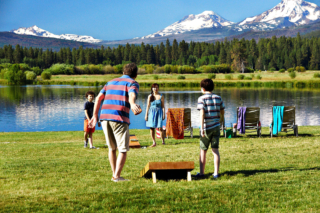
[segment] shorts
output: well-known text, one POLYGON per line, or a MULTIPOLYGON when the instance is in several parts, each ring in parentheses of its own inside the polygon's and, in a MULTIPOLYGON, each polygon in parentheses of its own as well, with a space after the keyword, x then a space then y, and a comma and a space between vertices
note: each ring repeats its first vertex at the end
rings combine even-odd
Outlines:
POLYGON ((125 123, 116 122, 112 121, 102 121, 101 124, 105 135, 107 146, 108 144, 109 149, 116 150, 118 147, 119 152, 125 152, 129 151, 129 144, 130 138, 129 129, 129 125, 125 123))
POLYGON ((85 121, 84 119, 84 132, 89 133, 94 133, 95 131, 95 127, 93 128, 88 128, 88 122, 89 122, 87 118, 85 121))
POLYGON ((201 137, 201 131, 200 134, 200 149, 201 149, 206 151, 207 149, 208 151, 210 144, 212 149, 213 148, 218 149, 219 147, 220 128, 220 127, 216 127, 208 130, 205 130, 205 137, 201 137))

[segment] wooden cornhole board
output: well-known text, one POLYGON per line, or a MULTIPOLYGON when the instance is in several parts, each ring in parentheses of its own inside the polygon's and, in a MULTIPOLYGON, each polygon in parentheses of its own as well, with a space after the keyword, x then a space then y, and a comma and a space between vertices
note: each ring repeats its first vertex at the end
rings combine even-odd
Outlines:
POLYGON ((134 135, 130 135, 129 149, 130 148, 141 148, 141 146, 136 136, 134 135))
POLYGON ((151 178, 152 176, 153 182, 154 183, 156 183, 157 178, 160 179, 187 179, 187 181, 191 181, 191 172, 194 168, 194 163, 193 161, 190 161, 186 162, 149 162, 140 173, 140 177, 151 178))

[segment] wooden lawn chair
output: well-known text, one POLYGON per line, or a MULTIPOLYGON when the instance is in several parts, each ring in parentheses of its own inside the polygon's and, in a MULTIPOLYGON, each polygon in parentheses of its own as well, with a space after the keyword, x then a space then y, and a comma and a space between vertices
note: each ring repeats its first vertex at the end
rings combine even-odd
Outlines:
POLYGON ((223 120, 220 120, 220 133, 222 131, 223 138, 224 136, 226 139, 227 136, 226 131, 227 129, 225 124, 225 120, 223 117, 223 120))
MULTIPOLYGON (((190 137, 193 138, 193 129, 191 121, 191 108, 185 108, 184 111, 184 132, 190 132, 190 137)), ((166 137, 169 138, 169 136, 166 137)))
MULTIPOLYGON (((261 125, 259 125, 260 121, 260 108, 258 107, 247 107, 245 117, 246 115, 245 127, 246 133, 249 133, 256 132, 258 137, 261 137, 261 125)), ((239 107, 237 107, 237 122, 238 124, 238 119, 239 107)), ((238 135, 237 134, 237 130, 238 129, 234 130, 234 136, 238 135)))
POLYGON ((190 132, 190 137, 193 138, 193 128, 191 122, 191 108, 185 108, 184 111, 184 132, 190 132))
MULTIPOLYGON (((283 118, 282 131, 287 132, 285 133, 293 131, 295 136, 298 137, 298 125, 296 125, 295 120, 295 106, 285 106, 284 109, 283 114, 283 118)), ((271 139, 273 136, 273 106, 272 109, 272 121, 270 127, 270 133, 271 139)))

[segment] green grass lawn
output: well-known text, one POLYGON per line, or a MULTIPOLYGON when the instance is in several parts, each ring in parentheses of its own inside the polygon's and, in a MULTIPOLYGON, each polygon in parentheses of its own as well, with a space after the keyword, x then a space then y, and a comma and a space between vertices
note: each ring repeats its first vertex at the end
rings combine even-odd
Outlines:
MULTIPOLYGON (((283 133, 271 139, 268 134, 268 129, 264 128, 262 132, 262 138, 258 138, 254 135, 242 136, 230 139, 221 138, 220 144, 221 164, 220 173, 222 177, 215 181, 211 175, 213 171, 213 155, 207 155, 206 178, 189 182, 185 180, 160 180, 154 185, 150 179, 140 178, 139 173, 146 163, 152 161, 195 161, 195 169, 191 174, 196 174, 199 170, 198 156, 199 150, 199 137, 191 138, 187 135, 184 140, 167 140, 165 145, 161 145, 160 139, 157 147, 144 149, 131 149, 121 176, 130 179, 130 182, 116 183, 110 181, 112 175, 108 160, 108 152, 102 131, 97 131, 94 135, 94 145, 100 149, 92 150, 83 148, 82 132, 43 132, 21 133, 0 133, 0 212, 137 212, 173 212, 177 211, 202 212, 319 212, 320 206, 320 127, 299 127, 299 138, 283 133)), ((148 130, 131 130, 130 134, 136 134, 143 146, 152 145, 148 130)))

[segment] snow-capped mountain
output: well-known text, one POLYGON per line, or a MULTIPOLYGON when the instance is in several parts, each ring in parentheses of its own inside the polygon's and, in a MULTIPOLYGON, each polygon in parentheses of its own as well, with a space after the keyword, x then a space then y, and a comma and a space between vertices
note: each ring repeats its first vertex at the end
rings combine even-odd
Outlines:
POLYGON ((194 30, 199 30, 205 28, 215 28, 227 26, 228 26, 234 23, 223 18, 214 12, 212 11, 204 11, 203 13, 196 15, 191 14, 191 15, 186 16, 182 19, 163 29, 153 34, 148 35, 141 38, 141 39, 148 38, 158 37, 171 35, 174 34, 178 34, 194 30))
POLYGON ((40 28, 35 25, 34 26, 27 28, 18 28, 20 29, 9 31, 16 34, 29 35, 44 37, 56 38, 61 39, 78 41, 78 42, 97 43, 101 42, 103 40, 95 39, 91 36, 81 36, 73 34, 66 34, 56 35, 40 28))
POLYGON ((261 14, 253 17, 247 18, 238 24, 238 29, 247 29, 249 28, 257 30, 261 30, 277 28, 281 28, 295 25, 296 26, 310 23, 316 21, 320 19, 320 7, 313 3, 308 2, 303 0, 283 0, 272 9, 268 10, 261 14))

